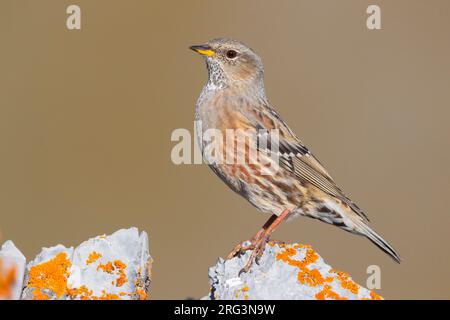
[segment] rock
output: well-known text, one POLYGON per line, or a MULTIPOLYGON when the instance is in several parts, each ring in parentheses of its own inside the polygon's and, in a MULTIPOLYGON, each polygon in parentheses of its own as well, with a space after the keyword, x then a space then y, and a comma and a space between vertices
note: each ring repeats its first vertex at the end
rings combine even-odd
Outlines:
POLYGON ((346 273, 333 270, 309 245, 295 244, 279 244, 270 241, 266 246, 264 254, 261 259, 259 265, 254 263, 248 273, 243 273, 240 277, 238 274, 248 260, 251 251, 246 252, 245 254, 226 261, 219 259, 218 263, 209 269, 209 280, 211 288, 210 294, 203 299, 234 300, 258 299, 303 300, 315 299, 319 300, 364 299, 382 299, 379 295, 355 283, 346 273))
POLYGON ((16 247, 12 241, 6 241, 2 246, 0 250, 0 300, 16 300, 20 299, 24 276, 26 261, 25 257, 16 247))
POLYGON ((122 229, 109 236, 99 236, 88 240, 75 248, 67 248, 61 245, 50 248, 44 248, 38 256, 28 264, 25 282, 25 288, 22 294, 22 299, 32 299, 91 300, 124 299, 128 300, 147 299, 147 293, 150 285, 151 267, 152 260, 149 253, 148 237, 145 232, 140 233, 136 227, 128 229, 122 229))

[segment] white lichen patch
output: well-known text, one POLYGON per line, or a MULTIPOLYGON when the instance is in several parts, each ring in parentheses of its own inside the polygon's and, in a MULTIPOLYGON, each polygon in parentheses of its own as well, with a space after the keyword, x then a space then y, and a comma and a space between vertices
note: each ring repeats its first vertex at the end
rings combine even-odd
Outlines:
POLYGON ((216 266, 210 268, 209 275, 211 291, 207 299, 233 300, 260 299, 278 299, 285 300, 289 299, 304 300, 329 300, 382 299, 379 295, 355 283, 346 273, 334 270, 308 245, 294 244, 287 245, 274 243, 270 243, 266 245, 264 253, 259 264, 254 263, 249 272, 238 275, 239 271, 243 268, 251 252, 245 254, 226 261, 220 259, 216 266))
POLYGON ((50 248, 44 248, 37 258, 28 264, 24 291, 22 295, 22 299, 84 299, 88 300, 127 299, 146 299, 150 283, 151 259, 148 246, 148 238, 145 232, 139 233, 138 228, 121 229, 109 236, 100 236, 87 240, 77 247, 68 249, 61 245, 50 248))
POLYGON ((0 300, 15 300, 20 299, 25 271, 26 259, 22 253, 18 250, 12 241, 6 241, 0 249, 0 300))

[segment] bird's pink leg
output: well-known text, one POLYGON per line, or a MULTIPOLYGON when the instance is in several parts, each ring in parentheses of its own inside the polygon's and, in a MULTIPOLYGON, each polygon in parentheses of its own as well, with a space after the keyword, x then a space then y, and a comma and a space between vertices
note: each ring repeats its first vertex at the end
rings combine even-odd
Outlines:
POLYGON ((266 236, 270 236, 270 234, 274 232, 279 225, 289 216, 290 212, 290 211, 286 209, 278 216, 277 216, 275 220, 270 224, 265 233, 266 236))
POLYGON ((234 257, 239 254, 243 253, 249 250, 251 250, 255 248, 257 243, 260 239, 262 236, 270 226, 277 218, 275 214, 270 217, 258 232, 252 237, 250 241, 250 245, 244 247, 242 242, 238 243, 231 252, 227 255, 226 260, 230 259, 234 257))
POLYGON ((240 270, 239 275, 245 272, 248 272, 251 266, 256 258, 256 262, 262 255, 264 251, 265 246, 270 236, 276 229, 281 223, 283 221, 289 216, 290 212, 289 210, 285 209, 280 215, 276 217, 276 218, 268 227, 257 242, 246 264, 242 270, 240 270))
POLYGON ((264 251, 265 246, 270 236, 282 222, 289 216, 290 212, 289 210, 285 209, 279 216, 273 215, 270 217, 264 225, 256 234, 252 239, 250 245, 245 247, 242 246, 242 243, 238 244, 233 250, 226 258, 229 259, 235 256, 240 253, 244 252, 248 250, 253 250, 246 264, 239 274, 243 273, 248 271, 256 258, 258 261, 264 251))

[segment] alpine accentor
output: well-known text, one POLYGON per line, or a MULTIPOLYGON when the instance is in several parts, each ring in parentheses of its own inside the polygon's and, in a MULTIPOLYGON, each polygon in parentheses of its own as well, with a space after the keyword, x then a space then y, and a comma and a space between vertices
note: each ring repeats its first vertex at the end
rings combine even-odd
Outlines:
POLYGON ((286 217, 304 215, 339 227, 354 234, 363 235, 398 262, 400 258, 391 246, 379 235, 368 226, 368 218, 358 206, 345 196, 325 169, 270 105, 265 94, 263 78, 263 65, 259 56, 251 49, 241 42, 225 38, 210 41, 203 45, 192 46, 191 49, 199 53, 205 58, 208 71, 208 80, 201 93, 196 106, 197 139, 205 160, 214 172, 218 176, 234 191, 241 195, 261 211, 272 215, 267 222, 251 240, 250 245, 238 244, 228 256, 230 258, 247 250, 254 250, 242 272, 248 271, 254 260, 260 258, 270 235, 286 217), (255 151, 260 162, 250 161, 249 156, 243 156, 244 161, 212 161, 210 153, 206 152, 211 146, 213 139, 204 139, 204 133, 210 129, 217 130, 227 136, 226 132, 230 130, 253 132, 254 144, 247 142, 244 148, 236 148, 236 143, 223 142, 223 153, 236 160, 240 153, 255 151), (274 130, 278 133, 277 143, 258 143, 265 131, 270 133, 274 130), (267 166, 271 161, 274 146, 278 149, 278 166, 267 166))

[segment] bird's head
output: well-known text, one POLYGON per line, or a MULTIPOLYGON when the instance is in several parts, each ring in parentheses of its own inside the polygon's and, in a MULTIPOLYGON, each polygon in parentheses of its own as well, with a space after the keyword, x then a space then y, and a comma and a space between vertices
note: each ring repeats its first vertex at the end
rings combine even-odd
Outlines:
POLYGON ((207 64, 210 82, 217 86, 246 86, 250 85, 263 86, 263 65, 259 56, 251 49, 241 42, 226 38, 221 38, 212 40, 202 45, 194 45, 189 48, 200 54, 205 58, 207 64))

